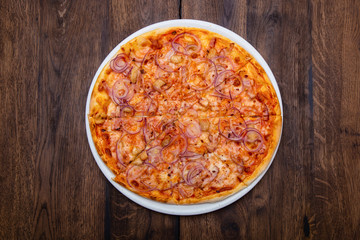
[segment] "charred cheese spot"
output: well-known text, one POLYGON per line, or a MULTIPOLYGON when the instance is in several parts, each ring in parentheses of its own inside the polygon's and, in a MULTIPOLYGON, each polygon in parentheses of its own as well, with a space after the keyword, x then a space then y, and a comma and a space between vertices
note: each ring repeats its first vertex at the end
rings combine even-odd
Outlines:
POLYGON ((105 152, 110 158, 112 155, 111 150, 108 148, 107 149, 106 147, 105 152))

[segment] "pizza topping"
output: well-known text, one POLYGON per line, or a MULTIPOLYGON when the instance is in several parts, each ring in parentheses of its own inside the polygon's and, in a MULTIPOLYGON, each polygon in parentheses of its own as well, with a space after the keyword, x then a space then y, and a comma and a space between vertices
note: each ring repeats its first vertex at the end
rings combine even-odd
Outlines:
POLYGON ((209 45, 209 46, 212 50, 215 46, 217 39, 216 37, 215 37, 211 39, 209 45))
POLYGON ((193 120, 192 120, 185 123, 184 122, 185 131, 185 135, 190 138, 196 138, 200 136, 201 134, 201 128, 198 122, 193 120))
POLYGON ((218 176, 219 172, 219 168, 216 166, 215 166, 208 172, 210 172, 210 176, 204 180, 203 184, 201 185, 204 186, 210 183, 211 182, 218 176))
POLYGON ((183 198, 187 198, 191 197, 194 193, 194 188, 190 186, 184 184, 180 184, 178 187, 178 190, 179 192, 182 197, 183 198))
POLYGON ((151 48, 157 49, 161 49, 163 46, 159 41, 158 39, 152 39, 151 41, 152 43, 151 48))
POLYGON ((241 78, 232 71, 228 70, 226 70, 220 73, 219 73, 216 79, 215 84, 215 89, 218 94, 225 96, 229 96, 230 100, 231 99, 238 96, 243 90, 243 88, 241 78))
POLYGON ((134 70, 133 68, 130 75, 130 79, 131 83, 135 84, 137 81, 138 81, 140 72, 138 67, 134 67, 134 70))
POLYGON ((190 65, 190 72, 194 72, 195 73, 186 78, 186 82, 188 83, 191 88, 197 91, 202 91, 207 89, 212 86, 217 75, 215 63, 209 59, 205 58, 200 58, 202 59, 197 59, 193 61, 190 65))
POLYGON ((184 61, 184 57, 180 55, 175 55, 177 54, 173 55, 170 57, 170 62, 176 64, 182 63, 184 61))
POLYGON ((190 55, 191 53, 195 53, 200 51, 201 49, 201 43, 199 38, 195 35, 191 33, 190 33, 185 32, 178 35, 173 39, 171 43, 173 48, 175 51, 186 55, 190 55))
MULTIPOLYGON (((168 65, 160 64, 158 58, 159 58, 158 55, 159 54, 155 55, 155 61, 158 67, 162 70, 170 73, 176 71, 173 68, 168 65)), ((168 52, 173 54, 173 51, 170 51, 168 52)), ((166 57, 165 55, 165 57, 170 59, 170 57, 166 57)))
POLYGON ((237 117, 239 118, 233 118, 229 120, 230 126, 231 131, 235 134, 234 135, 238 137, 241 136, 242 131, 247 127, 247 126, 243 118, 241 117, 237 117))
POLYGON ((128 60, 129 62, 128 56, 122 53, 120 54, 118 54, 113 60, 112 59, 110 63, 110 67, 114 72, 121 73, 125 71, 128 68, 129 64, 128 60))
POLYGON ((255 152, 259 150, 260 150, 263 145, 263 138, 260 132, 256 129, 252 128, 247 128, 249 129, 245 129, 243 135, 243 141, 245 149, 250 152, 255 152))
POLYGON ((233 70, 235 69, 234 65, 232 61, 229 57, 223 56, 216 56, 211 59, 213 62, 214 60, 214 62, 216 66, 220 66, 224 68, 225 69, 229 70, 233 70))
POLYGON ((129 186, 133 189, 140 192, 145 192, 150 191, 155 189, 154 182, 151 178, 152 175, 150 173, 154 171, 154 168, 150 165, 142 164, 144 165, 133 165, 129 168, 128 169, 126 173, 126 179, 129 186))
POLYGON ((199 124, 202 132, 203 131, 208 131, 210 126, 210 122, 206 119, 199 119, 199 124))
POLYGON ((164 147, 161 152, 162 159, 167 162, 172 163, 174 163, 178 161, 179 160, 179 156, 185 153, 187 149, 187 145, 188 146, 186 138, 182 135, 178 135, 174 137, 173 137, 169 144, 164 147))
POLYGON ((118 105, 122 105, 125 101, 129 101, 134 95, 134 91, 133 87, 130 87, 130 81, 127 79, 121 79, 117 81, 114 84, 110 93, 112 95, 110 95, 114 103, 115 103, 118 105))
POLYGON ((161 153, 162 147, 160 146, 156 146, 151 148, 146 151, 148 157, 147 162, 153 164, 155 164, 161 161, 162 160, 161 157, 161 153))
POLYGON ((205 78, 200 74, 194 74, 189 77, 188 81, 192 83, 190 84, 191 88, 198 91, 202 91, 209 88, 211 85, 208 83, 207 83, 205 78))
POLYGON ((150 126, 149 128, 149 125, 145 117, 144 123, 143 132, 145 143, 148 143, 149 141, 154 139, 155 137, 155 133, 154 128, 153 130, 150 126))
POLYGON ((207 149, 209 153, 210 153, 214 152, 217 148, 219 142, 219 138, 214 136, 215 135, 209 135, 208 138, 209 142, 206 146, 207 149))
POLYGON ((231 128, 230 124, 230 120, 228 119, 220 119, 218 123, 218 128, 220 135, 221 135, 227 139, 235 141, 239 141, 242 139, 240 135, 239 137, 231 128))
POLYGON ((123 117, 131 117, 135 115, 135 109, 131 106, 126 104, 122 104, 121 107, 120 111, 120 115, 118 116, 123 117))
POLYGON ((203 181, 207 176, 207 169, 199 162, 193 161, 189 161, 184 167, 182 172, 182 176, 183 178, 186 183, 187 184, 191 186, 200 186, 203 181))
POLYGON ((209 105, 209 101, 205 98, 201 98, 199 101, 199 104, 204 107, 207 107, 209 105))
POLYGON ((142 130, 144 122, 143 118, 139 118, 142 120, 138 121, 134 121, 134 119, 125 119, 127 118, 123 119, 123 125, 122 123, 123 130, 129 134, 136 134, 140 132, 142 130))
POLYGON ((117 159, 120 164, 121 165, 125 167, 126 167, 125 163, 123 162, 123 158, 121 152, 121 144, 119 144, 120 140, 116 143, 116 153, 117 159))
POLYGON ((121 100, 124 99, 125 99, 129 92, 129 89, 127 85, 121 80, 117 80, 119 81, 116 81, 112 88, 113 101, 119 105, 121 104, 121 100))
POLYGON ((182 158, 191 159, 196 159, 202 157, 202 154, 199 154, 191 151, 187 151, 182 154, 181 155, 182 158))
POLYGON ((168 89, 167 85, 166 87, 166 82, 161 79, 159 79, 155 81, 153 85, 153 88, 158 91, 161 92, 165 90, 163 89, 168 89))

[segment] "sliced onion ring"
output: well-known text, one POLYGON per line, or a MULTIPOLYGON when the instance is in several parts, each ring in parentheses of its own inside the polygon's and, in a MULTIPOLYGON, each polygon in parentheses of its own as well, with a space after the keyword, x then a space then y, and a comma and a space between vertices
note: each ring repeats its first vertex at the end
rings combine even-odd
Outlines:
MULTIPOLYGON (((220 64, 220 66, 223 66, 224 68, 224 64, 221 64, 225 62, 226 67, 227 65, 227 69, 231 68, 229 69, 233 70, 234 69, 234 65, 232 61, 229 57, 223 56, 214 56, 216 57, 212 58, 212 61, 220 63, 220 64), (230 64, 226 64, 226 63, 228 63, 230 64)), ((218 65, 219 65, 219 64, 216 64, 218 65)))
POLYGON ((113 86, 111 91, 112 99, 116 104, 120 105, 122 102, 122 100, 126 98, 129 93, 129 89, 127 85, 126 85, 122 79, 121 79, 117 81, 116 81, 113 86))
POLYGON ((135 114, 135 109, 131 106, 127 104, 121 104, 120 115, 120 117, 133 117, 135 114), (129 111, 130 109, 130 113, 128 113, 129 111))
POLYGON ((144 125, 142 121, 143 121, 142 119, 139 123, 139 121, 135 121, 132 119, 126 119, 126 120, 124 119, 123 121, 127 121, 131 123, 131 127, 135 125, 136 123, 136 128, 135 130, 128 128, 130 127, 125 126, 125 124, 122 125, 124 131, 131 135, 137 134, 143 129, 144 125))
POLYGON ((264 139, 263 141, 263 137, 261 134, 257 129, 253 128, 247 128, 245 129, 244 129, 242 134, 241 134, 243 137, 243 144, 245 149, 249 152, 255 152, 260 150, 263 145, 264 139), (256 148, 252 149, 248 147, 246 143, 248 142, 253 143, 257 141, 259 141, 261 142, 257 144, 256 148), (249 133, 255 134, 257 137, 253 140, 254 139, 249 139, 249 133))
POLYGON ((173 68, 167 65, 160 64, 158 60, 158 54, 156 54, 155 57, 155 61, 158 67, 162 70, 170 73, 175 71, 173 68))
POLYGON ((189 151, 187 151, 182 154, 181 155, 182 158, 192 159, 196 159, 202 157, 202 154, 197 153, 189 151))
POLYGON ((213 170, 209 171, 211 170, 208 170, 210 174, 210 176, 204 180, 203 184, 201 185, 204 186, 208 184, 214 180, 217 176, 219 172, 219 169, 216 165, 213 170))
POLYGON ((219 119, 218 126, 218 130, 220 134, 221 135, 227 139, 234 141, 241 141, 243 137, 239 136, 231 130, 230 123, 229 124, 229 129, 232 131, 227 134, 230 134, 230 136, 224 133, 221 129, 221 121, 223 120, 219 119))
POLYGON ((174 136, 170 141, 161 151, 161 158, 164 159, 163 157, 164 151, 170 151, 170 153, 174 156, 174 160, 169 164, 173 164, 179 161, 180 158, 187 150, 188 145, 187 140, 183 135, 176 135, 178 136, 174 136), (177 144, 177 140, 178 141, 182 139, 184 141, 184 145, 180 144, 177 144), (169 148, 175 144, 175 149, 167 149, 169 148))
POLYGON ((126 167, 125 162, 124 164, 123 160, 121 153, 121 150, 118 148, 120 148, 119 144, 120 140, 119 140, 116 145, 116 154, 118 161, 122 166, 126 167))
POLYGON ((129 61, 128 56, 123 53, 119 54, 115 57, 115 58, 111 60, 110 65, 110 67, 114 72, 121 73, 126 70, 129 65, 129 61))
POLYGON ((200 162, 190 161, 192 162, 188 162, 184 167, 182 172, 182 176, 184 180, 186 183, 187 184, 191 186, 197 185, 193 180, 197 175, 201 174, 201 172, 205 170, 205 168, 200 162))
POLYGON ((191 48, 195 48, 196 49, 192 51, 193 53, 198 52, 201 50, 201 43, 199 38, 193 34, 186 32, 179 34, 172 40, 171 45, 172 43, 172 48, 177 52, 187 55, 191 54, 187 51, 191 49, 190 48, 189 46, 191 46, 191 48), (179 38, 185 37, 186 35, 191 37, 191 38, 195 40, 196 44, 188 44, 187 46, 183 46, 180 44, 176 42, 179 38), (184 49, 182 50, 184 51, 180 51, 180 48, 184 49))
POLYGON ((128 168, 126 172, 126 176, 127 184, 133 189, 140 192, 146 192, 151 191, 157 189, 154 187, 152 187, 142 181, 142 179, 139 179, 143 173, 149 169, 150 168, 154 168, 150 165, 148 164, 145 164, 141 165, 134 165, 128 168), (139 186, 135 186, 132 182, 132 181, 136 181, 137 182, 139 186), (133 172, 137 170, 139 171, 135 172, 133 172), (136 168, 140 168, 139 170, 136 168))

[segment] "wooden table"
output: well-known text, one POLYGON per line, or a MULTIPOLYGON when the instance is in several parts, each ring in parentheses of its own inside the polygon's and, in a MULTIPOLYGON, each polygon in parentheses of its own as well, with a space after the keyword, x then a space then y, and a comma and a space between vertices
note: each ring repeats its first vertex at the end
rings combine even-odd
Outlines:
POLYGON ((191 0, 169 1, 79 1, 58 2, 42 1, 1 1, 0 6, 0 74, 1 78, 0 139, 1 158, 0 171, 0 239, 104 239, 291 239, 360 239, 360 7, 360 1, 311 0, 303 1, 197 1, 191 0), (201 19, 221 25, 237 33, 251 43, 262 55, 270 66, 279 84, 284 104, 284 126, 281 144, 271 168, 255 188, 234 204, 212 213, 196 216, 182 217, 160 214, 141 207, 124 197, 107 181, 95 163, 87 141, 84 120, 85 103, 89 87, 96 70, 110 50, 128 35, 147 25, 164 20, 179 18, 201 19))

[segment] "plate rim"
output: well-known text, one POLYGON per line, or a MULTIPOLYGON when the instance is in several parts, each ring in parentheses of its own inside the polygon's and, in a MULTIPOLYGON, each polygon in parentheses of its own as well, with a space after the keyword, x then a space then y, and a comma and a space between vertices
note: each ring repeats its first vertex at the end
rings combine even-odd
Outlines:
POLYGON ((184 216, 198 215, 215 211, 227 206, 233 203, 241 198, 254 188, 258 182, 262 179, 272 164, 275 157, 281 141, 283 126, 283 106, 280 91, 276 79, 267 63, 257 50, 248 42, 243 38, 234 32, 219 25, 206 21, 190 19, 175 19, 173 20, 167 20, 152 24, 138 30, 124 39, 105 57, 95 74, 92 80, 87 97, 85 112, 85 118, 86 132, 90 148, 94 158, 99 168, 107 179, 115 188, 129 199, 145 208, 158 212, 171 215, 184 216), (140 35, 153 30, 161 28, 169 28, 171 27, 189 27, 202 28, 222 35, 235 42, 246 50, 250 54, 254 57, 263 68, 268 76, 273 86, 278 98, 282 117, 281 130, 278 143, 272 157, 270 162, 264 171, 247 187, 217 202, 191 204, 185 205, 179 205, 160 202, 143 197, 123 187, 112 179, 115 175, 106 165, 101 158, 98 153, 92 138, 89 124, 88 115, 90 108, 90 103, 91 95, 97 79, 101 71, 119 49, 123 45, 132 39, 140 35))

